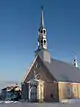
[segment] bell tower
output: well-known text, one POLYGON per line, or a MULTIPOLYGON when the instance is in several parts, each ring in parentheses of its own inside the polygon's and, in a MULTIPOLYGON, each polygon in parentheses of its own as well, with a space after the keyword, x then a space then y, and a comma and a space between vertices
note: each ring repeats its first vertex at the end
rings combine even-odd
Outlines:
POLYGON ((47 49, 47 39, 46 35, 47 33, 44 23, 44 18, 43 7, 41 7, 42 9, 41 18, 41 22, 38 32, 39 37, 38 40, 38 48, 39 50, 43 49, 47 49))
POLYGON ((46 61, 50 63, 51 59, 51 56, 48 50, 47 43, 47 38, 46 34, 47 36, 47 32, 44 22, 44 16, 43 7, 40 8, 42 9, 41 16, 41 21, 40 26, 38 32, 38 47, 36 51, 35 52, 36 57, 38 55, 43 59, 41 60, 46 61))

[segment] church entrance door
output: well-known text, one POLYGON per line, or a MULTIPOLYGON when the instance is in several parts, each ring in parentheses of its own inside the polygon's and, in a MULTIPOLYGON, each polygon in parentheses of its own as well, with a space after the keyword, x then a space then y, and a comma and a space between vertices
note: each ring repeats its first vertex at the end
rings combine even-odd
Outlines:
POLYGON ((29 89, 29 98, 31 102, 33 102, 37 101, 37 85, 32 85, 29 89))

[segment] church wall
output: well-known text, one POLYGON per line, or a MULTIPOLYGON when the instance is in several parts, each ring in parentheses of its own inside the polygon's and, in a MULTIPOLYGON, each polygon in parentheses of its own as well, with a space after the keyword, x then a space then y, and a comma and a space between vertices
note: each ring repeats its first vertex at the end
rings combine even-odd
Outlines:
POLYGON ((47 69, 46 68, 40 59, 39 60, 38 58, 37 63, 39 67, 36 68, 36 70, 38 74, 39 79, 40 79, 46 82, 50 82, 54 80, 54 79, 47 69))
POLYGON ((55 81, 55 83, 51 82, 52 83, 48 82, 50 83, 46 82, 44 85, 45 89, 44 87, 44 101, 47 102, 57 102, 58 100, 58 85, 55 81))
POLYGON ((22 94, 21 95, 22 99, 27 100, 28 98, 28 92, 29 94, 28 89, 28 84, 27 83, 23 83, 21 84, 22 90, 22 94))
POLYGON ((39 79, 38 88, 38 100, 39 102, 43 102, 44 100, 44 81, 40 80, 39 79))
POLYGON ((80 84, 78 84, 78 96, 80 99, 80 84))
POLYGON ((54 80, 54 79, 50 73, 48 71, 44 65, 39 57, 38 57, 35 62, 27 76, 26 80, 25 78, 25 82, 26 82, 33 78, 34 76, 34 69, 36 73, 37 74, 38 74, 37 78, 42 80, 45 81, 49 82, 54 80))
MULTIPOLYGON (((69 94, 67 89, 68 83, 64 82, 63 82, 59 82, 58 85, 59 98, 59 102, 60 101, 63 99, 69 99, 67 98, 71 96, 69 95, 70 93, 69 94)), ((69 83, 69 85, 70 85, 70 84, 69 83)))
POLYGON ((58 85, 59 97, 59 101, 63 100, 64 99, 78 98, 80 98, 80 83, 76 83, 66 82, 59 82, 58 85))
POLYGON ((79 87, 80 89, 80 84, 78 83, 73 83, 72 86, 73 86, 72 90, 73 92, 73 96, 74 94, 73 98, 80 98, 79 95, 80 97, 80 91, 79 87))
MULTIPOLYGON (((43 81, 44 81, 44 85, 45 91, 44 90, 45 95, 44 93, 45 101, 52 101, 56 100, 57 102, 58 98, 58 94, 57 96, 58 92, 57 94, 58 89, 57 86, 59 86, 51 81, 54 81, 54 79, 47 69, 46 68, 40 58, 37 58, 30 71, 27 76, 26 81, 25 79, 25 84, 27 82, 34 77, 34 69, 37 75, 38 74, 37 78, 43 81), (53 100, 54 99, 50 97, 51 94, 54 94, 55 99, 53 100), (56 96, 55 94, 56 92, 56 96), (50 88, 49 89, 49 87, 50 87, 50 88), (48 96, 48 95, 49 95, 50 96, 48 96)), ((24 88, 24 93, 26 93, 27 89, 26 91, 26 87, 24 87, 25 89, 24 88)))

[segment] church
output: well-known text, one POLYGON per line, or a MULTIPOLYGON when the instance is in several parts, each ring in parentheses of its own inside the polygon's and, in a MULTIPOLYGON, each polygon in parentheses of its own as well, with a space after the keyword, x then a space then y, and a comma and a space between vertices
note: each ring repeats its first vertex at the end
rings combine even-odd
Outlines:
POLYGON ((35 56, 33 61, 22 83, 22 98, 29 101, 30 102, 60 102, 64 99, 80 98, 80 71, 78 67, 77 66, 77 61, 76 57, 74 60, 74 64, 73 65, 59 60, 56 60, 54 57, 53 59, 48 49, 47 35, 47 31, 44 22, 44 14, 43 9, 42 7, 41 18, 41 23, 38 32, 38 47, 36 51, 35 52, 35 56))

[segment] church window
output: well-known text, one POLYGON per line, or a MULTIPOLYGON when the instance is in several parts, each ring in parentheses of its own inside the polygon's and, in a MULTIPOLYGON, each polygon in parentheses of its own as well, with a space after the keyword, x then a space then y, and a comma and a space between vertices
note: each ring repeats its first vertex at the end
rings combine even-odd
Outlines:
POLYGON ((46 40, 44 40, 44 44, 46 44, 46 40))
POLYGON ((43 43, 43 40, 41 40, 41 43, 43 43))
POLYGON ((41 45, 42 46, 43 46, 42 42, 41 45))
POLYGON ((68 86, 68 97, 70 98, 72 94, 72 87, 70 86, 68 86))
POLYGON ((45 35, 45 31, 44 29, 44 33, 45 35))
POLYGON ((77 90, 75 86, 73 87, 73 91, 75 94, 77 90))

